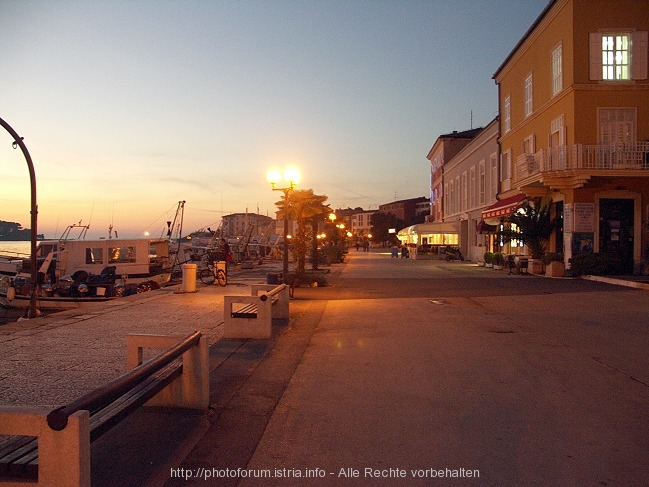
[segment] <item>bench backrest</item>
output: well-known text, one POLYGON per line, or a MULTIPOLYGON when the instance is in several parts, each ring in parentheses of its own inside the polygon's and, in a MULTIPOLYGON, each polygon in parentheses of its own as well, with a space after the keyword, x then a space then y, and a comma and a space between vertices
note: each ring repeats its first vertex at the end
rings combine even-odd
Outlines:
POLYGON ((281 284, 269 291, 261 295, 260 298, 263 302, 264 301, 269 298, 267 297, 272 297, 284 290, 286 288, 286 284, 281 284))
POLYGON ((176 359, 193 346, 197 345, 203 333, 197 331, 183 339, 163 353, 145 362, 139 366, 123 374, 114 380, 66 405, 53 410, 47 416, 48 425, 54 430, 61 431, 66 427, 69 416, 80 410, 94 411, 105 406, 118 398, 151 375, 176 359))

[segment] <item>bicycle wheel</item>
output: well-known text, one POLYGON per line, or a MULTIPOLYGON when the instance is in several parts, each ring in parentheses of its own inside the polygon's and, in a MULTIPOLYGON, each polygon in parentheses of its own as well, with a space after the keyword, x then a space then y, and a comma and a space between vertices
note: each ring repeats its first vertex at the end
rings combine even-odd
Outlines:
POLYGON ((210 268, 205 268, 200 271, 199 277, 203 284, 210 285, 214 283, 215 279, 215 278, 214 274, 210 268))
POLYGON ((219 269, 217 271, 216 278, 220 286, 226 286, 227 284, 227 278, 226 274, 223 270, 219 269))

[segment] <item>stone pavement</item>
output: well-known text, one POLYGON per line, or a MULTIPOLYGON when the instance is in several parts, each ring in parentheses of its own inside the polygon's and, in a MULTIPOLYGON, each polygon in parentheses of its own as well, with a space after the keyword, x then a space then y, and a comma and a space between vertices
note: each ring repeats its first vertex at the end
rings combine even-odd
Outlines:
POLYGON ((275 327, 272 340, 221 340, 222 295, 248 293, 248 286, 200 287, 194 294, 176 294, 168 290, 118 300, 107 306, 74 311, 0 327, 0 404, 58 405, 124 372, 126 333, 188 333, 199 327, 210 337, 211 407, 206 414, 143 407, 92 445, 93 485, 183 486, 334 485, 645 485, 649 474, 649 421, 646 414, 649 404, 649 303, 646 292, 594 282, 513 276, 468 265, 386 259, 380 253, 351 253, 347 264, 332 267, 331 288, 298 290, 292 303, 290 324, 275 327), (435 278, 435 294, 400 294, 394 291, 435 278), (503 284, 544 287, 512 296, 497 295, 503 284), (488 288, 444 293, 440 290, 478 280, 488 283, 488 288), (359 300, 349 288, 353 281, 364 288, 359 300))

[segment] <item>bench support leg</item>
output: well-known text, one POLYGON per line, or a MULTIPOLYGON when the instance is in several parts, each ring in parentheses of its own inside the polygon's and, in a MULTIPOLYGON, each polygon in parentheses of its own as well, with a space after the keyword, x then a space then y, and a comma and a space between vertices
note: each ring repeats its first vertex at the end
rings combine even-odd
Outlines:
POLYGON ((85 410, 77 411, 69 417, 67 426, 61 431, 52 430, 47 423, 47 415, 49 411, 39 408, 11 407, 0 407, 0 434, 34 436, 38 437, 38 481, 21 480, 16 482, 8 481, 0 481, 1 486, 18 486, 35 485, 45 487, 90 487, 91 483, 90 466, 90 439, 89 412, 85 410))
POLYGON ((224 338, 241 339, 269 339, 272 335, 272 304, 270 300, 262 301, 258 296, 224 296, 224 338), (250 304, 252 303, 257 304, 257 314, 256 318, 236 318, 232 317, 233 304, 250 304))
MULTIPOLYGON (((182 355, 183 371, 180 377, 170 384, 153 398, 145 404, 149 406, 177 407, 195 409, 206 409, 209 405, 209 370, 207 337, 202 336, 197 346, 192 347, 182 355)), ((132 334, 127 336, 127 366, 129 370, 142 363, 143 348, 157 348, 164 349, 169 348, 177 343, 182 338, 163 335, 132 334)))
POLYGON ((88 411, 82 410, 75 413, 69 417, 67 426, 61 431, 55 431, 49 428, 46 423, 39 438, 39 486, 56 487, 76 486, 83 487, 90 487, 90 439, 89 416, 88 411))
MULTIPOLYGON (((272 318, 289 320, 289 312, 290 290, 289 286, 285 286, 284 289, 277 293, 276 295, 278 299, 277 303, 272 308, 272 318)), ((253 284, 251 287, 251 292, 253 296, 257 296, 261 293, 273 290, 276 286, 263 284, 253 284)))

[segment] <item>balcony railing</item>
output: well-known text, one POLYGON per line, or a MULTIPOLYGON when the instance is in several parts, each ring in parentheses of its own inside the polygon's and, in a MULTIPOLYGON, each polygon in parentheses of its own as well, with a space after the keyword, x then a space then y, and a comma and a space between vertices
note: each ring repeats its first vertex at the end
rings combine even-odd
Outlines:
POLYGON ((542 172, 570 170, 615 171, 627 169, 649 171, 649 142, 627 144, 587 145, 579 144, 554 148, 543 149, 531 155, 523 154, 516 159, 515 178, 518 181, 542 172))

